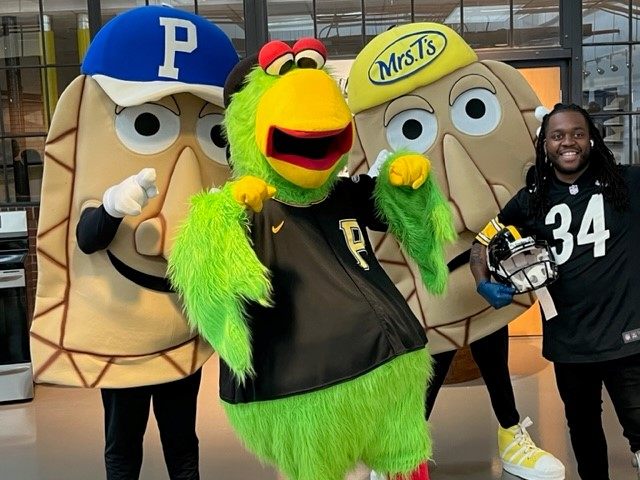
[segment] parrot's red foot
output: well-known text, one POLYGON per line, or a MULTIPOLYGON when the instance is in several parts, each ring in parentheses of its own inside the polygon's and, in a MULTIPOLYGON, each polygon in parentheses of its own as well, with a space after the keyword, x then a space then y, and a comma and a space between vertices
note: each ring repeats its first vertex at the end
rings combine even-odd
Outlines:
POLYGON ((397 475, 392 477, 393 480, 428 480, 430 479, 429 475, 427 462, 424 462, 415 470, 411 473, 410 477, 406 477, 402 475, 397 475))

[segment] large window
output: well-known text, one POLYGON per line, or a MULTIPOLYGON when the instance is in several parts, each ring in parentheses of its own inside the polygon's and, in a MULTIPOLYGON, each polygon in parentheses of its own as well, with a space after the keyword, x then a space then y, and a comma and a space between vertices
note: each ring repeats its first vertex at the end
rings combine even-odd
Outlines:
POLYGON ((232 42, 236 50, 240 56, 246 56, 245 33, 245 20, 243 0, 207 1, 200 0, 198 4, 197 13, 202 16, 212 21, 225 32, 232 42))
MULTIPOLYGON (((38 203, 40 199, 44 145, 50 121, 60 95, 73 79, 79 75, 81 63, 90 41, 89 24, 89 5, 93 0, 0 0, 0 204, 38 203)), ((245 54, 244 13, 243 0, 100 0, 101 11, 93 14, 100 17, 91 19, 95 25, 101 25, 123 11, 147 4, 168 4, 174 7, 199 14, 213 21, 230 37, 241 56, 245 54)))
POLYGON ((60 95, 66 87, 79 73, 79 65, 89 43, 89 25, 86 0, 69 0, 62 2, 54 0, 26 1, 17 2, 0 2, 0 98, 0 203, 30 203, 39 201, 42 175, 44 144, 50 121, 60 95))
POLYGON ((640 1, 583 1, 583 106, 590 112, 606 143, 620 164, 640 163, 640 135, 638 113, 640 105, 639 95, 640 75, 640 36, 638 19, 640 10, 640 1))
POLYGON ((0 51, 0 144, 0 202, 7 203, 39 202, 44 144, 51 116, 61 92, 78 73, 80 35, 76 36, 78 21, 77 14, 84 13, 83 25, 87 26, 86 11, 82 12, 74 2, 68 2, 65 10, 56 7, 56 1, 42 1, 43 11, 39 11, 39 2, 0 2, 0 41, 3 47, 0 51), (70 31, 75 34, 70 38, 70 31))
POLYGON ((267 3, 269 23, 268 27, 271 38, 292 42, 302 37, 315 36, 314 30, 313 11, 313 4, 311 0, 268 0, 267 3))
POLYGON ((464 0, 461 7, 456 8, 448 18, 448 22, 464 24, 463 35, 473 48, 543 46, 556 46, 560 44, 559 19, 559 2, 544 0, 537 0, 517 2, 505 0, 464 0))
POLYGON ((426 21, 444 23, 462 34, 466 41, 474 48, 527 47, 554 47, 560 45, 559 12, 559 2, 550 0, 531 0, 519 2, 511 0, 294 0, 267 0, 269 31, 271 39, 291 40, 314 34, 326 44, 332 58, 353 58, 371 38, 392 27, 414 21, 426 21))
MULTIPOLYGON (((257 45, 246 45, 245 17, 249 16, 249 23, 257 14, 253 8, 245 12, 244 5, 266 7, 269 38, 293 41, 304 36, 316 36, 325 42, 332 59, 352 59, 372 37, 394 26, 414 21, 432 21, 447 24, 462 35, 475 48, 507 49, 560 47, 561 43, 559 0, 203 0, 3 0, 0 4, 0 203, 38 202, 42 167, 43 148, 51 116, 61 93, 79 72, 79 65, 89 43, 89 24, 100 25, 119 13, 139 5, 168 3, 174 7, 197 13, 215 22, 228 34, 241 56, 253 52, 257 45), (101 6, 101 13, 88 8, 88 4, 101 6), (90 13, 101 18, 89 18, 90 13)), ((622 163, 640 163, 640 23, 640 0, 583 0, 582 5, 583 60, 582 71, 582 101, 596 119, 608 144, 622 163)), ((580 20, 569 18, 562 22, 567 29, 580 20)))
POLYGON ((375 36, 395 26, 412 22, 411 0, 396 0, 392 1, 386 0, 365 0, 365 7, 364 17, 365 29, 365 44, 369 42, 375 36))

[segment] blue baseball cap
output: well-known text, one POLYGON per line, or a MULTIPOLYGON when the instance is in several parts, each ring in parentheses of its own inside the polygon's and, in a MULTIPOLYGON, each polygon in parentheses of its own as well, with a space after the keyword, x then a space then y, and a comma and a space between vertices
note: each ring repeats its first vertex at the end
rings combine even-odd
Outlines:
POLYGON ((230 40, 223 31, 209 20, 194 14, 166 6, 143 6, 119 14, 104 25, 92 41, 82 64, 81 72, 93 78, 115 104, 126 107, 156 100, 175 93, 189 92, 219 106, 223 106, 223 89, 226 78, 239 59, 230 40))

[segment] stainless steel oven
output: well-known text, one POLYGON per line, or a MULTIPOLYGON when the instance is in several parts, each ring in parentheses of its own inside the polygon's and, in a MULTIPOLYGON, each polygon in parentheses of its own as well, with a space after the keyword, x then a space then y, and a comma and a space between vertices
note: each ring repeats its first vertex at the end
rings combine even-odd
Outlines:
POLYGON ((33 398, 33 381, 29 347, 29 324, 27 314, 27 296, 25 270, 25 263, 28 253, 28 245, 26 211, 18 212, 0 212, 0 402, 27 400, 33 398))

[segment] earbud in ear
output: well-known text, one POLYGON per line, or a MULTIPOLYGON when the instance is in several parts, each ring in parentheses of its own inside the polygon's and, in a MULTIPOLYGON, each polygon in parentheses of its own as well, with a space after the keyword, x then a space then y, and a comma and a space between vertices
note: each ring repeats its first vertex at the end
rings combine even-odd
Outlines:
POLYGON ((590 146, 593 147, 594 146, 594 142, 592 138, 590 141, 590 146))

